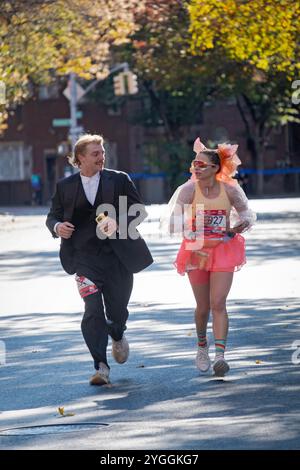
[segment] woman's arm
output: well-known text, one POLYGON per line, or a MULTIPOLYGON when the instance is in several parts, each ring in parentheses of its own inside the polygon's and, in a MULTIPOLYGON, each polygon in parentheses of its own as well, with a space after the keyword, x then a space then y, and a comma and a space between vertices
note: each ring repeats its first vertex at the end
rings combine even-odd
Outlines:
POLYGON ((184 211, 188 205, 192 203, 195 187, 194 182, 189 181, 178 187, 168 203, 166 208, 161 216, 160 221, 160 229, 164 232, 171 234, 180 234, 183 232, 184 218, 184 211))
POLYGON ((226 184, 225 182, 225 189, 230 202, 236 211, 238 215, 238 223, 233 227, 232 231, 237 233, 241 233, 246 231, 250 229, 254 224, 256 220, 256 214, 249 206, 249 202, 247 197, 242 188, 238 184, 234 185, 226 184))

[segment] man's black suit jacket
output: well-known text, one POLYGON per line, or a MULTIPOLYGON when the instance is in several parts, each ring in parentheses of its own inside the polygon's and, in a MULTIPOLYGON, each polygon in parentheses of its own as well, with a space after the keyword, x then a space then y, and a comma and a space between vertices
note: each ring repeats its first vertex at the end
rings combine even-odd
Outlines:
MULTIPOLYGON (((62 180, 57 183, 56 191, 52 199, 52 205, 49 213, 47 217, 46 224, 53 237, 57 238, 57 234, 54 231, 54 227, 57 222, 72 222, 73 213, 80 182, 80 175, 79 172, 62 180)), ((115 207, 117 215, 117 219, 122 215, 118 213, 119 196, 127 196, 128 206, 135 204, 141 204, 143 220, 147 215, 146 211, 133 183, 126 173, 114 170, 104 169, 101 173, 102 197, 102 203, 111 204, 115 207)), ((109 238, 109 244, 114 252, 129 271, 134 273, 142 270, 154 262, 145 242, 137 232, 139 238, 135 239, 128 238, 126 239, 120 239, 118 235, 115 239, 109 238)), ((74 274, 76 271, 76 261, 71 239, 61 239, 60 254, 61 263, 65 271, 69 274, 74 274)), ((132 216, 127 218, 129 224, 134 218, 132 216)))

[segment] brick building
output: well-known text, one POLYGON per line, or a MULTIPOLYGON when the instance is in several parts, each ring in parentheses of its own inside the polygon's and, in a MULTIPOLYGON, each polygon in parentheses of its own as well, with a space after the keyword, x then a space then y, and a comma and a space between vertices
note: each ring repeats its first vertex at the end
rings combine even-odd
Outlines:
MULTIPOLYGON (((54 86, 49 87, 41 86, 36 98, 16 108, 9 118, 7 131, 0 137, 0 205, 21 204, 32 204, 31 175, 39 175, 42 182, 42 203, 48 203, 58 179, 68 174, 71 169, 67 162, 66 155, 69 128, 66 119, 70 117, 69 102, 59 88, 54 86)), ((150 143, 155 148, 155 136, 161 135, 160 128, 150 129, 133 122, 132 118, 141 105, 141 100, 137 97, 122 100, 122 105, 118 108, 85 100, 78 106, 79 114, 78 122, 86 132, 101 133, 104 137, 107 148, 107 167, 123 170, 134 175, 141 175, 135 181, 146 203, 157 203, 164 202, 166 197, 164 177, 151 179, 142 177, 149 169, 145 161, 145 150, 150 143)), ((212 106, 205 106, 203 114, 203 122, 191 129, 190 141, 200 134, 204 141, 233 140, 240 144, 239 155, 246 169, 252 166, 244 135, 244 127, 237 109, 233 103, 227 102, 212 106)), ((265 168, 274 169, 287 166, 300 167, 300 159, 298 125, 280 130, 274 137, 272 144, 267 148, 265 168)), ((291 193, 299 192, 299 173, 288 175, 276 174, 265 177, 265 194, 291 193)))

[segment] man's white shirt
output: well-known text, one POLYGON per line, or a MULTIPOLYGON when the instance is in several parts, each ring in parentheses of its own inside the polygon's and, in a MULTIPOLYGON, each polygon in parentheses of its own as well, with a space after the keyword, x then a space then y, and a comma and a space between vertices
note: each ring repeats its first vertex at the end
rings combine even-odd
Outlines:
POLYGON ((98 189, 100 178, 100 174, 98 171, 96 174, 90 177, 84 176, 80 174, 81 179, 84 190, 86 197, 92 206, 93 205, 94 205, 98 189))
MULTIPOLYGON (((81 179, 84 191, 87 199, 90 203, 92 205, 94 205, 99 185, 100 179, 100 172, 97 172, 96 174, 90 177, 85 176, 80 174, 81 179)), ((57 231, 57 227, 60 222, 59 222, 55 224, 54 229, 54 231, 58 236, 57 231)))

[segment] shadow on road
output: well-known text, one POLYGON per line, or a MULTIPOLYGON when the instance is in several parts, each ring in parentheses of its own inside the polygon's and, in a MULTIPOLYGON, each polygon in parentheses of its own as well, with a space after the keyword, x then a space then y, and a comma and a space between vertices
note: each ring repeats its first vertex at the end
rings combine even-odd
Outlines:
MULTIPOLYGON (((208 426, 210 433, 198 435, 195 427, 187 441, 181 436, 182 448, 208 448, 213 444, 224 448, 245 443, 247 448, 265 448, 266 443, 274 448, 298 447, 300 374, 299 366, 292 364, 292 343, 300 337, 298 316, 299 304, 295 298, 271 301, 262 299, 228 302, 231 321, 231 331, 228 343, 228 357, 231 367, 231 374, 223 381, 214 379, 211 375, 199 376, 193 364, 196 342, 191 311, 170 306, 146 306, 133 305, 129 324, 128 337, 131 347, 131 356, 129 362, 122 366, 111 363, 112 369, 112 388, 94 388, 87 384, 92 365, 80 332, 81 313, 55 315, 50 313, 11 316, 2 318, 9 326, 1 333, 7 349, 7 365, 0 368, 1 400, 1 412, 16 410, 28 410, 21 424, 38 420, 42 422, 54 418, 58 406, 67 405, 69 409, 82 401, 81 414, 92 405, 92 417, 109 423, 144 421, 144 432, 147 436, 147 422, 170 420, 186 420, 192 424, 196 420, 208 426), (260 424, 281 427, 287 432, 279 438, 256 433, 254 428, 260 424), (220 422, 225 426, 238 426, 249 423, 244 435, 232 435, 230 430, 226 445, 226 433, 221 434, 220 422), (210 434, 215 422, 215 433, 210 434)), ((5 417, 6 427, 19 424, 13 414, 5 417)))

